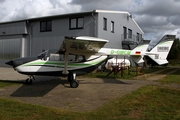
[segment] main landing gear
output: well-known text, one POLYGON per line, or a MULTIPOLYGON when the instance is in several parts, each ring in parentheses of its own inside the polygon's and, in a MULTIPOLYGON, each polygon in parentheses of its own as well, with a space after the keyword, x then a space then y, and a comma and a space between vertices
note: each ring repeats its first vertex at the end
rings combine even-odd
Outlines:
POLYGON ((69 73, 68 78, 68 80, 70 83, 71 88, 77 88, 79 86, 79 82, 75 80, 76 76, 76 74, 74 73, 69 73))
POLYGON ((25 84, 30 85, 32 84, 33 80, 35 80, 35 77, 33 75, 29 75, 29 79, 28 77, 25 81, 25 84))

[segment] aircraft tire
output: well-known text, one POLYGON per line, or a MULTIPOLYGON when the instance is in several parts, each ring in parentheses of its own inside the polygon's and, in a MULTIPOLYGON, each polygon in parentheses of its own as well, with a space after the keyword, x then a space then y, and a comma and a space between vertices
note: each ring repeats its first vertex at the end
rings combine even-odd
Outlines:
POLYGON ((27 78, 25 82, 27 85, 31 85, 32 83, 32 79, 28 78, 28 80, 27 78))
POLYGON ((79 82, 75 80, 72 80, 70 83, 71 88, 77 88, 79 86, 79 82))

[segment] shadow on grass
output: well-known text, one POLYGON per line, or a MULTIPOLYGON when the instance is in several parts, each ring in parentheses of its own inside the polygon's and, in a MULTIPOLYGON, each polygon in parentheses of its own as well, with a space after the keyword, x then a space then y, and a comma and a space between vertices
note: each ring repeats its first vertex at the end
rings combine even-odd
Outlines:
MULTIPOLYGON (((20 85, 18 89, 13 92, 10 96, 13 97, 42 97, 55 88, 60 85, 61 85, 63 89, 63 87, 73 89, 75 88, 71 88, 68 81, 65 79, 64 78, 62 79, 56 77, 51 79, 46 77, 42 78, 42 77, 37 80, 31 85, 26 85, 24 80, 0 80, 0 83, 2 83, 2 87, 14 85, 15 84, 20 85)), ((107 78, 104 77, 104 78, 101 77, 100 79, 100 81, 96 81, 92 78, 89 78, 89 80, 87 80, 87 77, 84 81, 82 77, 79 81, 77 78, 77 82, 78 80, 80 85, 83 84, 102 84, 106 83, 113 84, 130 84, 125 82, 124 82, 117 79, 113 77, 107 78)), ((102 75, 98 76, 100 77, 101 76, 102 75)))
POLYGON ((21 84, 23 85, 14 92, 9 96, 16 97, 41 97, 45 95, 56 87, 60 84, 64 85, 64 83, 65 85, 67 81, 64 81, 59 79, 56 79, 52 80, 44 81, 40 82, 36 82, 31 85, 21 84))

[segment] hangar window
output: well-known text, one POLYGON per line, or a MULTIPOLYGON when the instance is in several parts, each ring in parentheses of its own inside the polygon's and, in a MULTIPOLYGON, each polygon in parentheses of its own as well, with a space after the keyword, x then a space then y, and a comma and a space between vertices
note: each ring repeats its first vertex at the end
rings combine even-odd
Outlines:
POLYGON ((114 21, 111 21, 111 32, 114 33, 114 21))
POLYGON ((107 18, 103 18, 103 29, 106 30, 107 30, 107 18))
POLYGON ((49 21, 41 21, 40 24, 40 30, 41 32, 52 31, 52 21, 51 20, 49 21))
POLYGON ((82 17, 79 17, 75 18, 70 18, 69 21, 69 29, 83 29, 84 25, 84 18, 82 17))

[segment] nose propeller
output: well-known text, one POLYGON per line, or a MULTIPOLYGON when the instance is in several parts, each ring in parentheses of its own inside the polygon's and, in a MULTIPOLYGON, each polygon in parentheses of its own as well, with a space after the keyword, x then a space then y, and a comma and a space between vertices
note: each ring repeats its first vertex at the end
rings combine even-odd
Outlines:
POLYGON ((11 60, 5 63, 6 64, 12 66, 14 65, 13 61, 11 60))

